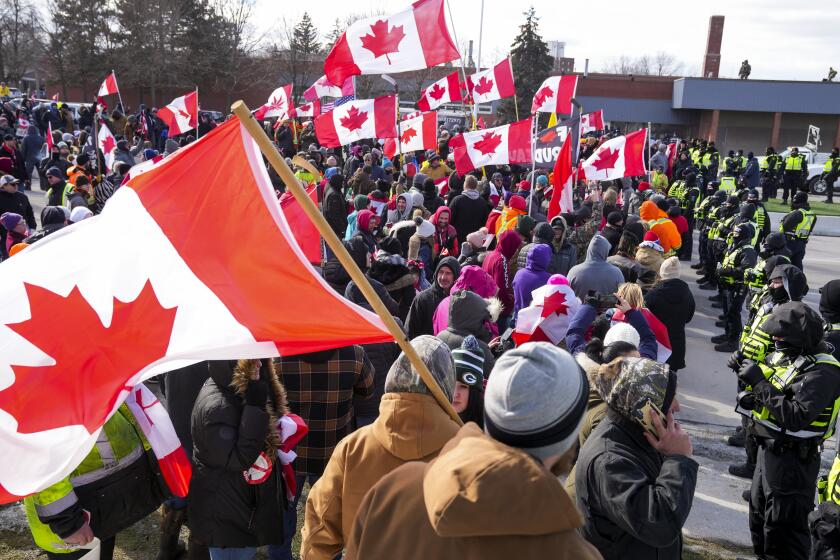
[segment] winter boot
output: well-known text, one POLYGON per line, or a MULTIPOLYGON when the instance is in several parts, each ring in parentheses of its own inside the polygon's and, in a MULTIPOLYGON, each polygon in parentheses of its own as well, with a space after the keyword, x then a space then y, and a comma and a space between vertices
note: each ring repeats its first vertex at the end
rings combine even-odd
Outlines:
POLYGON ((160 529, 160 536, 159 551, 155 560, 176 560, 185 551, 179 540, 180 530, 185 521, 186 513, 186 509, 174 509, 165 505, 162 508, 162 515, 160 529))
POLYGON ((729 335, 724 333, 724 334, 717 335, 713 337, 711 337, 711 342, 715 344, 720 344, 729 340, 730 339, 729 335))
POLYGON ((726 441, 727 445, 735 447, 744 447, 746 439, 746 433, 740 426, 733 435, 728 436, 726 441))
POLYGON ((694 264, 689 267, 695 270, 699 270, 703 268, 704 268, 705 264, 701 262, 694 264))
POLYGON ((714 350, 718 352, 722 352, 731 353, 738 350, 739 346, 737 340, 733 339, 728 339, 714 346, 714 350))
POLYGON ((730 474, 739 478, 752 479, 755 469, 755 465, 745 464, 737 464, 729 465, 728 470, 730 474))
POLYGON ((715 326, 719 328, 724 328, 726 324, 726 321, 721 319, 722 320, 718 320, 715 322, 715 326))

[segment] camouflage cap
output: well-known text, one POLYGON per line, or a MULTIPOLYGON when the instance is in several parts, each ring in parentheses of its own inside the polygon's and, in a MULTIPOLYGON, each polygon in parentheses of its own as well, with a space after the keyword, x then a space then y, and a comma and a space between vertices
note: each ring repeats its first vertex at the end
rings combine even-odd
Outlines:
POLYGON ((669 365, 645 358, 623 357, 603 366, 599 374, 600 382, 595 382, 596 389, 607 404, 624 417, 644 425, 650 420, 646 413, 652 405, 665 413, 670 409, 676 390, 676 374, 670 371, 669 365))
MULTIPOLYGON (((410 342, 430 371, 445 395, 451 403, 454 394, 455 376, 455 366, 450 350, 444 342, 434 336, 422 335, 417 337, 410 342)), ((405 353, 401 353, 393 364, 387 374, 384 389, 386 393, 418 393, 431 395, 430 391, 418 373, 412 366, 405 353)))

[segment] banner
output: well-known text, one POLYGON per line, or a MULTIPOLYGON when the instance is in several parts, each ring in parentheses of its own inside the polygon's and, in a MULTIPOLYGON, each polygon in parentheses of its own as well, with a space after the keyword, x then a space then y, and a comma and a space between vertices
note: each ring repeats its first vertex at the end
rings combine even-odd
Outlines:
POLYGON ((535 162, 537 168, 553 170, 556 163, 558 154, 568 133, 568 127, 564 125, 558 125, 543 130, 537 133, 535 151, 535 162))

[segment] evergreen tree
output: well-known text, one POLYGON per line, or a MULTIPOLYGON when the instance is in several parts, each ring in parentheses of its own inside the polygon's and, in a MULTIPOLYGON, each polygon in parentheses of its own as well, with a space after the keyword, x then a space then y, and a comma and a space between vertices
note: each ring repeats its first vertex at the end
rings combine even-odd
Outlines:
POLYGON ((323 51, 325 55, 328 54, 338 39, 344 32, 345 28, 337 17, 334 22, 333 26, 331 30, 326 37, 326 41, 324 45, 323 51))
MULTIPOLYGON (((534 95, 541 84, 549 75, 553 67, 553 58, 550 54, 548 47, 539 32, 538 24, 539 20, 532 6, 524 14, 526 19, 512 45, 510 55, 517 93, 516 97, 519 108, 519 118, 523 119, 528 115, 534 95)), ((507 98, 501 102, 498 111, 500 117, 508 121, 512 121, 516 118, 515 107, 513 98, 507 98)))
POLYGON ((290 49, 294 50, 303 55, 318 55, 321 51, 321 45, 318 39, 319 34, 307 12, 305 12, 294 29, 290 45, 290 49))

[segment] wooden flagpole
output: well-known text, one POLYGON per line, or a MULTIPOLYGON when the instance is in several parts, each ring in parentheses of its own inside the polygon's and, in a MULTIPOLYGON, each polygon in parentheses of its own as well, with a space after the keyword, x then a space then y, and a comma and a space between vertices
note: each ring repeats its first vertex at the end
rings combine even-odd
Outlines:
MULTIPOLYGON (((122 115, 127 115, 127 112, 125 106, 121 97, 121 93, 117 83, 117 90, 118 98, 121 110, 122 115)), ((114 70, 112 68, 112 74, 114 77, 116 83, 116 78, 114 70)))
POLYGON ((402 350, 439 404, 458 425, 463 423, 429 370, 383 303, 365 276, 307 194, 263 129, 259 125, 244 102, 240 100, 232 104, 232 111, 255 141, 263 154, 284 182, 304 211, 320 232, 322 236, 351 278, 356 284, 402 350))
POLYGON ((200 123, 200 108, 198 96, 198 88, 197 85, 195 89, 196 97, 196 107, 197 113, 196 118, 197 118, 195 131, 196 133, 196 139, 197 141, 200 137, 199 127, 200 123))

